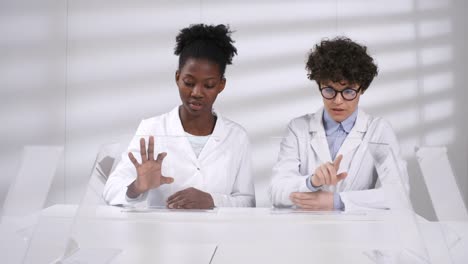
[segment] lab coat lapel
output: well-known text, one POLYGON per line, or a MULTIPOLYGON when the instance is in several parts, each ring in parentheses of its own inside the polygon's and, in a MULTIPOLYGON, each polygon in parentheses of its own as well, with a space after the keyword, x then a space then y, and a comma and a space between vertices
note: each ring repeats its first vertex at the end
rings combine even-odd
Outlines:
POLYGON ((354 155, 351 161, 348 171, 348 177, 344 180, 339 183, 338 189, 341 191, 347 190, 351 190, 356 183, 358 179, 357 173, 362 165, 362 160, 365 156, 367 149, 366 145, 363 140, 368 130, 369 117, 365 112, 359 111, 355 125, 340 149, 337 155, 342 154, 346 158, 347 154, 351 151, 358 147, 358 149, 354 155), (348 141, 347 146, 343 147, 348 141), (352 139, 349 137, 352 136, 352 139), (351 139, 350 141, 347 139, 351 139))
POLYGON ((217 120, 212 134, 206 143, 201 152, 199 155, 199 160, 201 160, 208 156, 208 155, 216 150, 224 137, 226 136, 226 129, 224 121, 222 116, 213 110, 213 113, 217 116, 217 120))
POLYGON ((310 142, 312 149, 317 155, 322 163, 326 162, 331 161, 331 156, 323 124, 323 113, 324 109, 322 108, 312 116, 309 126, 309 131, 311 134, 311 138, 310 142))
POLYGON ((169 117, 168 135, 170 139, 168 142, 174 143, 177 142, 177 147, 183 150, 181 153, 186 153, 188 158, 195 164, 198 164, 198 160, 188 139, 183 128, 179 114, 179 107, 177 107, 171 111, 169 117))
POLYGON ((344 156, 350 153, 351 152, 361 144, 366 131, 367 131, 368 116, 363 112, 359 110, 358 109, 358 113, 355 125, 353 127, 340 148, 337 154, 337 156, 341 154, 344 156))

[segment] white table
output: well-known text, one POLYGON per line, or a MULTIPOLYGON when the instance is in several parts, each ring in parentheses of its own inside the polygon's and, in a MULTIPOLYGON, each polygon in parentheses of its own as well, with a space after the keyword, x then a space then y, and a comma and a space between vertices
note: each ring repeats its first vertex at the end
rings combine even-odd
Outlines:
POLYGON ((434 223, 418 220, 417 230, 411 230, 416 225, 395 223, 390 211, 379 211, 350 214, 324 213, 325 214, 272 212, 269 208, 221 208, 214 212, 179 212, 168 211, 130 212, 118 207, 103 206, 93 207, 87 212, 81 212, 74 222, 77 207, 72 205, 56 205, 44 210, 31 241, 25 263, 49 263, 63 253, 69 236, 76 240, 79 250, 73 257, 84 259, 90 255, 95 258, 118 252, 111 263, 283 263, 309 263, 313 260, 322 263, 377 263, 373 258, 377 255, 384 254, 383 260, 390 260, 397 255, 409 244, 411 248, 410 254, 420 246, 427 248, 427 252, 433 263, 447 262, 448 259, 454 263, 466 263, 467 255, 468 222, 434 223), (445 250, 447 242, 452 243, 458 238, 451 251, 445 250), (415 233, 421 236, 415 237, 415 233))

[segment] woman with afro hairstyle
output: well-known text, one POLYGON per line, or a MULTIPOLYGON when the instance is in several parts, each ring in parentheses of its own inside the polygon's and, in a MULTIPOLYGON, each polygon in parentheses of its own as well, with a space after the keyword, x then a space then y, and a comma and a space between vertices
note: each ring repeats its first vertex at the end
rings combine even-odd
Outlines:
POLYGON ((390 208, 383 195, 383 191, 376 186, 379 177, 370 151, 368 142, 387 144, 396 156, 398 169, 404 187, 408 190, 408 179, 405 162, 400 155, 398 143, 394 132, 389 123, 382 119, 370 116, 358 108, 360 98, 370 86, 377 73, 377 67, 372 57, 367 54, 367 48, 343 36, 330 40, 324 40, 310 52, 306 65, 309 79, 316 82, 323 100, 323 106, 314 113, 301 116, 290 121, 286 134, 281 143, 279 157, 273 169, 273 176, 269 191, 270 199, 275 207, 294 207, 312 210, 326 210, 385 209, 390 208))
POLYGON ((181 30, 176 39, 175 55, 178 55, 179 65, 175 73, 175 80, 182 103, 168 113, 144 120, 140 124, 127 152, 122 155, 122 160, 110 176, 103 193, 105 200, 112 205, 131 205, 145 200, 150 207, 165 207, 173 209, 211 209, 215 207, 255 207, 254 189, 250 161, 250 147, 246 131, 239 125, 214 111, 213 106, 217 97, 225 88, 226 80, 224 75, 227 64, 231 64, 233 58, 237 53, 229 28, 224 25, 214 25, 195 24, 181 30))

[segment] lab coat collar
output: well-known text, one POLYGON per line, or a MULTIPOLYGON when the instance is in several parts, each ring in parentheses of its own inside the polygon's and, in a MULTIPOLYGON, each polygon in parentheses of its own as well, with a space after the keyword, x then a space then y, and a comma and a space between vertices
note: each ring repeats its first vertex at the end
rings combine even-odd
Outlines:
MULTIPOLYGON (((170 128, 170 134, 174 136, 184 136, 185 134, 179 114, 179 107, 181 106, 178 106, 169 112, 170 128)), ((217 116, 217 120, 215 126, 215 127, 211 136, 214 138, 221 139, 225 137, 226 135, 226 129, 223 117, 213 109, 213 111, 212 109, 213 114, 217 116)))
POLYGON ((311 139, 310 143, 312 148, 317 154, 321 162, 322 163, 331 161, 331 156, 327 140, 323 123, 323 106, 316 113, 312 114, 310 119, 309 126, 309 131, 311 134, 311 139))
POLYGON ((340 148, 337 154, 337 156, 341 154, 345 156, 347 154, 351 151, 353 150, 361 144, 364 136, 368 128, 368 125, 369 117, 365 112, 358 110, 355 126, 353 127, 340 148))
POLYGON ((364 111, 358 110, 356 121, 354 126, 350 133, 351 133, 354 131, 364 133, 366 133, 368 129, 369 121, 369 117, 364 111))
POLYGON ((198 161, 210 153, 211 153, 214 148, 216 148, 219 143, 223 141, 221 140, 226 137, 226 125, 223 117, 213 109, 213 114, 217 115, 217 120, 213 132, 197 158, 189 142, 185 137, 185 134, 179 114, 179 106, 177 106, 169 113, 170 131, 169 131, 171 135, 180 136, 184 137, 183 144, 186 149, 187 153, 193 153, 192 158, 193 162, 199 166, 198 161))
MULTIPOLYGON (((312 135, 311 136, 311 145, 314 151, 315 151, 322 162, 326 162, 331 161, 331 156, 325 132, 323 121, 324 108, 322 106, 319 110, 312 115, 309 124, 309 131, 312 135)), ((337 154, 338 155, 342 154, 345 155, 355 148, 361 144, 363 136, 364 136, 367 130, 369 117, 364 111, 358 110, 356 121, 354 126, 351 130, 343 144, 340 148, 337 154)))
MULTIPOLYGON (((324 131, 323 120, 323 116, 324 108, 322 107, 318 110, 311 116, 309 124, 309 132, 318 132, 322 130, 324 131)), ((325 135, 325 132, 324 133, 325 135)))
POLYGON ((213 109, 212 111, 215 116, 217 116, 217 120, 212 134, 212 138, 216 141, 218 142, 226 136, 226 127, 224 119, 220 114, 213 109))
MULTIPOLYGON (((315 112, 310 120, 309 125, 309 132, 319 132, 320 130, 324 130, 323 118, 325 109, 322 106, 320 109, 315 112)), ((367 130, 368 126, 368 122, 369 116, 364 112, 359 109, 357 111, 357 115, 355 123, 353 127, 350 132, 350 133, 354 130, 358 132, 363 132, 364 134, 367 130)), ((337 123, 337 126, 339 126, 339 123, 337 123)))
MULTIPOLYGON (((356 109, 350 116, 340 123, 345 131, 349 134, 354 126, 356 121, 358 112, 360 110, 356 109)), ((326 112, 325 114, 327 114, 326 112)))

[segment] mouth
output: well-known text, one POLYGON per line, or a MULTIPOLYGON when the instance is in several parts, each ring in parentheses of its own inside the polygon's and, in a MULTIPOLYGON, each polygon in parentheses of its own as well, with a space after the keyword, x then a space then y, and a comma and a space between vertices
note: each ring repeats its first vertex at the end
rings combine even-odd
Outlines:
POLYGON ((203 104, 200 102, 194 101, 190 101, 189 100, 188 105, 193 111, 198 111, 202 109, 203 108, 203 104))
POLYGON ((331 108, 332 112, 336 114, 339 114, 344 113, 345 110, 341 108, 331 108))

